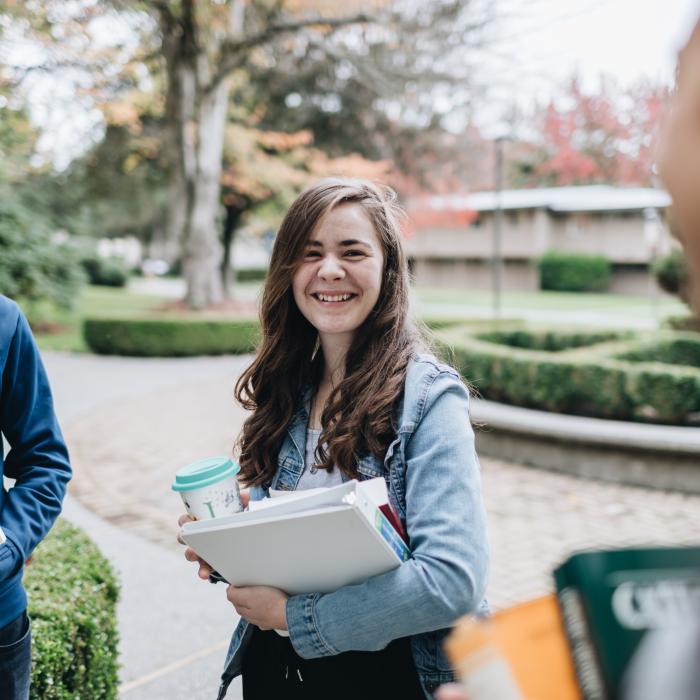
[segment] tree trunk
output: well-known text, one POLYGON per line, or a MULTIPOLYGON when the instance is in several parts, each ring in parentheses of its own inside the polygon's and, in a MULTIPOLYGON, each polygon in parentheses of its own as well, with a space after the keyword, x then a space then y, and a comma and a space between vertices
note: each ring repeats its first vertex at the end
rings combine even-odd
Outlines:
POLYGON ((163 238, 162 255, 171 266, 182 254, 186 219, 187 203, 185 183, 179 168, 173 168, 168 186, 167 205, 165 220, 165 230, 163 238))
POLYGON ((163 12, 161 26, 168 81, 166 104, 166 112, 169 128, 166 149, 171 149, 168 215, 166 219, 170 238, 181 242, 183 272, 187 289, 185 299, 192 308, 201 308, 223 302, 223 287, 219 270, 222 252, 219 237, 218 217, 226 115, 229 93, 229 81, 224 78, 211 87, 212 69, 209 57, 199 42, 194 2, 183 3, 183 14, 177 22, 167 10, 163 12))
MULTIPOLYGON (((277 36, 317 24, 317 18, 280 23, 257 32, 248 45, 245 41, 246 8, 253 4, 246 0, 228 0, 228 14, 226 26, 206 33, 198 23, 196 0, 181 0, 177 14, 172 8, 173 3, 163 1, 156 3, 162 35, 162 46, 167 68, 166 116, 169 127, 169 141, 165 149, 171 159, 170 206, 167 219, 170 235, 182 241, 182 265, 187 288, 185 300, 193 309, 223 302, 224 290, 220 269, 222 254, 217 223, 229 87, 228 74, 238 67, 244 67, 246 55, 257 46, 270 42, 277 36)), ((322 23, 337 26, 347 21, 332 18, 322 23)), ((356 16, 347 22, 365 21, 364 16, 356 16)))
POLYGON ((222 255, 217 220, 219 205, 226 113, 229 91, 228 80, 223 80, 212 90, 198 97, 195 113, 197 119, 186 125, 185 139, 186 143, 185 151, 194 154, 194 163, 187 181, 187 215, 185 227, 183 270, 187 286, 186 301, 192 308, 200 308, 223 302, 224 294, 219 269, 222 255))
POLYGON ((167 86, 165 113, 165 128, 162 154, 164 165, 169 174, 167 205, 165 213, 165 229, 163 249, 168 263, 172 264, 176 259, 182 257, 185 227, 187 216, 187 198, 185 174, 181 161, 182 153, 182 123, 188 118, 183 113, 183 103, 181 89, 182 38, 179 33, 177 26, 169 15, 161 18, 161 27, 163 39, 163 53, 166 60, 167 86))
POLYGON ((234 271, 231 266, 231 253, 236 231, 244 210, 241 207, 233 205, 227 205, 222 237, 223 253, 223 257, 221 267, 221 276, 225 298, 230 299, 233 295, 233 290, 235 279, 234 271))

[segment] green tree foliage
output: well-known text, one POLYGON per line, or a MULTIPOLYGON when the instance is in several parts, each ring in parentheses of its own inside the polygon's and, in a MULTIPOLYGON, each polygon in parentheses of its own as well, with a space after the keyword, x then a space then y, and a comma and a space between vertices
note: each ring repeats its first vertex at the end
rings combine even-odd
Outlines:
MULTIPOLYGON (((310 127, 317 148, 327 149, 331 158, 356 152, 374 160, 394 160, 401 165, 421 163, 422 172, 438 172, 440 166, 422 150, 425 142, 401 150, 397 134, 419 135, 445 115, 463 108, 473 95, 466 85, 472 66, 463 56, 478 43, 494 0, 390 0, 352 1, 341 4, 327 0, 228 0, 201 2, 182 0, 75 2, 23 0, 5 10, 16 33, 37 46, 44 59, 38 66, 16 66, 11 73, 17 82, 34 69, 80 76, 78 95, 104 111, 109 126, 121 121, 134 137, 138 124, 122 98, 131 90, 151 90, 156 111, 165 123, 159 167, 167 179, 165 216, 161 217, 167 238, 180 246, 190 305, 197 307, 220 301, 224 291, 215 274, 222 257, 218 225, 227 108, 240 107, 252 118, 244 122, 247 127, 281 131, 279 115, 262 124, 260 106, 291 108, 289 86, 297 79, 310 104, 320 107, 282 130, 294 133, 310 127), (272 93, 270 80, 262 78, 248 91, 253 70, 275 77, 284 72, 287 86, 272 93), (125 23, 130 29, 123 41, 105 41, 107 26, 122 29, 125 23), (313 69, 301 73, 292 56, 311 57, 313 69), (357 145, 351 149, 336 136, 344 130, 357 145)), ((67 207, 72 227, 115 220, 119 231, 153 217, 145 201, 125 194, 129 207, 113 206, 67 207), (136 222, 120 220, 120 213, 135 215, 136 222)), ((94 169, 85 179, 88 185, 98 184, 94 169)), ((118 192, 119 182, 110 183, 118 192)))
POLYGON ((657 259, 653 264, 652 271, 660 287, 669 293, 680 297, 685 303, 689 303, 690 299, 690 283, 688 263, 682 250, 675 250, 667 255, 657 259))
POLYGON ((70 307, 84 279, 76 250, 67 245, 53 242, 46 227, 46 223, 41 216, 35 216, 16 202, 0 196, 0 294, 30 303, 48 300, 62 307, 70 307))
POLYGON ((162 224, 166 202, 165 179, 161 157, 162 142, 160 121, 145 107, 143 113, 137 113, 138 125, 134 127, 123 123, 109 123, 106 128, 104 138, 61 172, 45 172, 37 173, 28 178, 22 191, 23 198, 35 211, 42 212, 55 230, 64 230, 75 236, 88 238, 134 236, 147 243, 162 224))
POLYGON ((258 128, 292 132, 307 129, 314 134, 314 146, 335 157, 355 152, 370 160, 393 162, 392 183, 406 195, 421 189, 443 191, 475 184, 474 150, 481 140, 473 140, 474 132, 469 126, 469 112, 478 78, 464 59, 487 42, 484 31, 489 25, 494 3, 471 0, 467 2, 419 3, 405 1, 388 3, 391 19, 382 30, 373 25, 349 27, 321 42, 301 33, 280 46, 271 45, 258 51, 250 65, 248 81, 239 87, 240 99, 259 120, 258 128))
POLYGON ((26 176, 29 169, 29 161, 33 151, 37 136, 36 130, 31 126, 25 109, 20 106, 7 85, 3 85, 0 76, 0 182, 13 183, 21 182, 26 176))
POLYGON ((52 243, 50 235, 51 224, 44 207, 36 207, 31 194, 35 189, 32 184, 39 173, 30 165, 38 136, 37 130, 31 125, 20 95, 12 89, 11 83, 0 74, 0 293, 32 305, 37 302, 50 301, 62 307, 70 307, 84 279, 74 250, 67 246, 52 243))

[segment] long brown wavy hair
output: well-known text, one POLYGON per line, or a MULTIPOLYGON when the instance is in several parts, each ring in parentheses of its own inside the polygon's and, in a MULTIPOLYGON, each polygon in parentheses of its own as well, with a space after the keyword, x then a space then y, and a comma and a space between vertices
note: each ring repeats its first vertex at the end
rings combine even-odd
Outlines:
POLYGON ((382 459, 394 436, 397 405, 402 396, 407 365, 412 352, 420 342, 420 336, 409 320, 409 277, 407 261, 401 242, 399 219, 401 213, 395 202, 395 193, 389 188, 365 180, 325 179, 306 189, 294 202, 286 213, 276 238, 264 287, 260 312, 262 339, 254 361, 238 380, 235 391, 237 400, 252 413, 245 422, 237 443, 242 480, 249 486, 269 483, 277 469, 277 455, 286 429, 301 399, 302 389, 309 384, 314 392, 322 376, 324 361, 317 331, 300 312, 293 298, 292 277, 302 259, 306 242, 322 217, 336 206, 348 203, 359 203, 372 221, 383 249, 384 263, 382 286, 377 303, 355 334, 345 359, 345 376, 329 396, 321 417, 322 431, 317 452, 318 468, 332 469, 335 465, 351 477, 358 477, 357 460, 368 453, 382 459))

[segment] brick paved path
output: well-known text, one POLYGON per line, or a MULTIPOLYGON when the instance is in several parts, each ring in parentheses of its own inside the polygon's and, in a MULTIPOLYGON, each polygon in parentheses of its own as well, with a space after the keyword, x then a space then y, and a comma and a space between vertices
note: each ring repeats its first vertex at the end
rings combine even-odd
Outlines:
MULTIPOLYGON (((175 521, 182 509, 177 496, 169 490, 173 472, 179 466, 200 457, 229 451, 244 415, 231 398, 235 376, 245 364, 245 358, 165 361, 160 366, 148 361, 86 358, 85 362, 96 370, 113 362, 117 374, 107 373, 115 398, 69 422, 66 431, 76 471, 70 490, 82 503, 102 517, 152 541, 180 551, 174 540, 175 521), (153 378, 165 366, 171 367, 167 377, 153 378), (113 386, 130 383, 131 391, 121 391, 113 386), (145 386, 141 394, 133 387, 141 380, 145 386)), ((496 609, 549 591, 551 569, 572 551, 586 547, 662 543, 696 543, 700 541, 700 497, 593 482, 482 458, 484 488, 493 553, 489 598, 496 609)))

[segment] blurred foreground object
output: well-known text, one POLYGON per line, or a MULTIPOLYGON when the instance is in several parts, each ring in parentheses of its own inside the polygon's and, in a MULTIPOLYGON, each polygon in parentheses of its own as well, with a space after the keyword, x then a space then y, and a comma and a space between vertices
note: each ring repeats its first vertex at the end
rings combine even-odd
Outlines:
POLYGON ((659 157, 659 168, 661 176, 673 200, 673 217, 680 230, 680 238, 687 253, 693 274, 693 299, 696 310, 700 308, 700 20, 696 25, 685 48, 680 52, 679 59, 677 89, 663 128, 659 157))
POLYGON ((579 694, 555 595, 551 594, 494 614, 490 619, 481 621, 465 618, 458 624, 446 643, 446 651, 469 700, 526 700, 533 697, 539 700, 579 700, 579 694))
POLYGON ((696 614, 694 619, 673 627, 652 631, 646 635, 632 661, 623 683, 622 700, 658 700, 662 698, 677 700, 697 700, 700 696, 700 674, 697 669, 700 658, 700 620, 696 614))
MULTIPOLYGON (((680 547, 676 548, 636 548, 576 553, 554 572, 561 611, 582 694, 584 700, 619 698, 624 674, 640 643, 649 630, 663 629, 676 632, 685 621, 700 614, 700 547, 680 547)), ((682 698, 666 694, 658 697, 678 700, 682 698)))
POLYGON ((689 700, 699 697, 696 665, 689 660, 698 658, 700 635, 691 621, 700 620, 700 547, 640 548, 585 552, 573 555, 554 572, 557 594, 537 599, 500 612, 487 621, 461 620, 445 647, 470 700, 574 700, 580 698, 587 700, 689 700), (627 666, 634 669, 625 680, 627 666), (623 683, 628 691, 623 696, 623 683))

